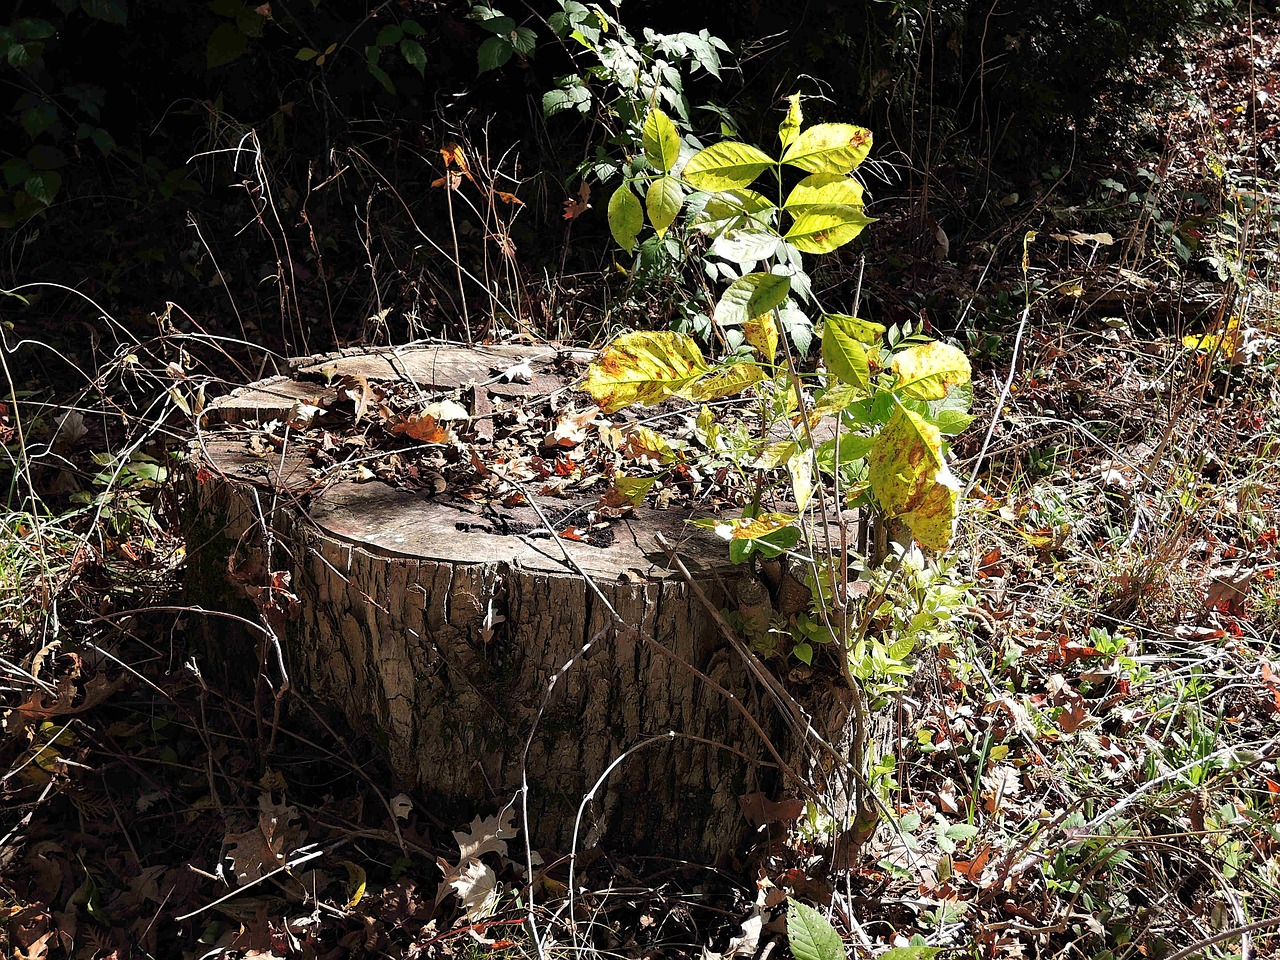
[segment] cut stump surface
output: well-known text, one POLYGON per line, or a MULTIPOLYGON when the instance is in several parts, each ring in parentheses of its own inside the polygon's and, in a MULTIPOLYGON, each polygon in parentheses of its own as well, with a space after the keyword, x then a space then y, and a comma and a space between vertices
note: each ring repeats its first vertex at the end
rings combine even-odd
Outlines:
MULTIPOLYGON (((326 481, 298 443, 254 454, 246 440, 264 422, 287 419, 295 404, 332 402, 334 382, 353 374, 371 382, 412 382, 423 392, 456 391, 476 405, 533 403, 569 387, 573 370, 590 355, 542 347, 419 346, 392 351, 348 353, 295 361, 290 374, 247 386, 213 404, 193 448, 189 504, 192 582, 207 589, 234 568, 243 581, 255 569, 273 605, 291 682, 300 693, 339 712, 353 731, 383 742, 394 775, 455 817, 501 808, 526 781, 533 843, 567 850, 581 802, 606 778, 586 810, 578 845, 599 840, 612 849, 715 859, 742 843, 745 828, 738 797, 779 786, 770 753, 741 713, 748 710, 786 755, 785 724, 684 580, 671 570, 654 537, 663 534, 719 604, 729 571, 723 541, 686 523, 686 512, 642 509, 613 522, 611 543, 594 545, 552 538, 531 506, 503 510, 515 520, 506 532, 477 521, 466 505, 377 482, 326 481), (505 382, 500 373, 528 359, 532 382, 505 382)), ((223 639, 225 661, 257 657, 252 640, 223 639)))

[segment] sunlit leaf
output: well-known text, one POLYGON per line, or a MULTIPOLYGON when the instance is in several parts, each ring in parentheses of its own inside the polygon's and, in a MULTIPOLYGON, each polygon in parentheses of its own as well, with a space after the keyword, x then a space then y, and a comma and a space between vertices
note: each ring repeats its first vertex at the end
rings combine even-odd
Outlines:
POLYGON ((824 320, 835 320, 846 334, 867 345, 876 345, 888 330, 884 325, 843 314, 835 314, 829 313, 823 315, 824 320))
POLYGON ((639 200, 625 182, 612 193, 608 206, 608 220, 611 233, 618 245, 629 252, 634 249, 638 235, 643 228, 644 220, 644 212, 639 200))
POLYGON ((757 226, 765 226, 773 219, 768 214, 775 209, 774 204, 757 192, 749 189, 733 189, 719 192, 710 197, 694 220, 694 228, 714 236, 735 228, 753 229, 757 226))
POLYGON ((867 457, 872 449, 875 438, 844 431, 837 437, 819 444, 815 451, 815 459, 820 470, 829 474, 834 473, 837 467, 851 464, 867 457))
POLYGON ((837 123, 816 124, 800 133, 789 145, 783 155, 782 162, 812 173, 846 174, 859 165, 869 154, 872 144, 872 136, 869 130, 851 124, 837 123))
POLYGON ((1244 337, 1239 316, 1233 315, 1228 320, 1225 330, 1220 333, 1210 333, 1202 335, 1188 335, 1183 337, 1182 342, 1184 346, 1190 349, 1216 355, 1233 362, 1238 358, 1244 343, 1244 337))
POLYGON ((738 264, 751 264, 771 258, 777 250, 778 238, 773 232, 764 230, 731 230, 712 241, 711 250, 714 255, 738 264))
POLYGON ((816 910, 788 897, 787 922, 788 945, 795 960, 844 960, 846 953, 844 945, 838 933, 827 919, 816 910))
POLYGON ((767 470, 777 468, 785 463, 799 451, 799 445, 794 441, 778 441, 767 444, 751 466, 755 469, 767 470))
POLYGON ((680 391, 681 395, 696 401, 709 401, 735 395, 766 378, 764 370, 756 363, 737 363, 714 372, 691 383, 680 391))
POLYGON ((661 238, 677 217, 684 198, 683 189, 676 177, 664 176, 651 181, 646 194, 646 206, 650 221, 661 238))
POLYGON ((922 400, 940 400, 946 397, 949 387, 970 383, 972 366, 964 352, 948 344, 934 341, 912 346, 895 354, 891 363, 891 370, 898 376, 898 387, 905 396, 922 400))
POLYGON ((746 341, 755 349, 760 359, 767 363, 773 363, 776 357, 779 339, 779 334, 772 313, 767 312, 747 320, 743 326, 743 330, 746 341))
POLYGON ((859 335, 865 332, 862 326, 865 322, 855 318, 832 314, 825 317, 822 338, 822 355, 828 371, 832 376, 865 392, 870 392, 871 378, 866 346, 859 335))
POLYGON ((685 334, 662 331, 625 333, 602 350, 590 365, 582 387, 607 414, 634 404, 654 405, 678 393, 709 370, 696 342, 685 334))
POLYGON ((784 237, 801 252, 819 254, 832 252, 857 237, 874 219, 866 216, 862 207, 824 207, 796 218, 784 237))
POLYGON ((784 202, 783 208, 795 218, 811 213, 832 212, 826 208, 847 207, 861 208, 864 204, 864 190, 858 182, 845 175, 821 173, 809 176, 800 181, 792 190, 784 202))
POLYGON ((751 540, 760 539, 792 525, 798 519, 794 515, 776 512, 763 514, 759 517, 751 518, 743 517, 733 522, 730 539, 735 540, 751 540))
POLYGON ((868 478, 872 492, 888 517, 904 520, 922 547, 933 550, 945 549, 951 541, 957 509, 959 483, 945 463, 940 432, 913 412, 899 406, 874 442, 868 458, 868 478))
POLYGON ((352 910, 360 903, 366 891, 367 883, 366 872, 363 867, 352 861, 343 859, 339 861, 347 870, 348 880, 349 899, 345 909, 352 910))
POLYGON ((644 122, 643 133, 643 144, 646 157, 654 167, 665 173, 671 170, 679 156, 680 138, 675 125, 661 109, 653 108, 644 122))
POLYGON ((657 477, 630 477, 620 473, 614 476, 614 489, 619 498, 634 507, 639 507, 645 497, 656 482, 657 477))
POLYGON ((854 402, 865 398, 867 394, 865 390, 847 383, 839 382, 834 382, 825 391, 812 408, 811 415, 815 423, 823 417, 833 416, 845 410, 854 402))
POLYGON ((787 460, 787 469, 791 481, 792 495, 799 511, 804 511, 809 503, 814 491, 812 463, 807 451, 798 451, 787 460))
POLYGON ((765 273, 753 273, 734 281, 724 292, 714 311, 714 318, 718 324, 728 326, 741 325, 753 318, 768 312, 785 302, 790 288, 789 277, 765 273))
POLYGON ((767 168, 774 165, 775 161, 756 147, 733 141, 724 141, 700 151, 689 160, 684 169, 683 174, 685 180, 699 190, 716 191, 746 187, 767 168))
POLYGON ((781 145, 784 150, 791 144, 799 132, 803 118, 799 93, 790 95, 787 99, 789 105, 787 115, 779 126, 778 133, 781 145))

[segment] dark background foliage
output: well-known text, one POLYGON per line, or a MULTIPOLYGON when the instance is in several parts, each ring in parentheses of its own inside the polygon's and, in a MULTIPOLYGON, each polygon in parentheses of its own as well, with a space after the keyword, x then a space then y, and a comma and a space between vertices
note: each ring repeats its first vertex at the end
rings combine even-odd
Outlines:
MULTIPOLYGON (((606 138, 598 117, 572 114, 543 119, 540 98, 561 75, 579 69, 544 20, 559 6, 539 0, 504 11, 537 34, 536 52, 478 76, 475 53, 486 36, 457 0, 402 0, 380 4, 278 0, 259 7, 233 0, 178 5, 157 0, 46 0, 18 4, 0 41, 4 47, 0 225, 10 230, 6 285, 35 277, 78 287, 114 311, 153 310, 163 299, 183 303, 207 329, 265 339, 284 350, 321 349, 360 337, 362 320, 389 305, 410 310, 411 322, 388 323, 379 335, 397 337, 461 332, 452 319, 463 309, 455 272, 422 243, 422 232, 440 239, 472 271, 484 268, 486 233, 430 186, 442 173, 439 148, 458 139, 523 186, 508 238, 523 275, 569 277, 608 267, 612 256, 601 210, 567 225, 561 205, 579 189, 578 167, 606 138), (420 58, 387 37, 390 26, 419 48, 420 58), (231 329, 227 298, 235 301, 245 330, 231 329)), ((619 16, 635 30, 709 30, 732 47, 739 69, 717 84, 702 76, 689 90, 692 101, 718 103, 732 112, 749 138, 769 140, 781 96, 798 89, 810 96, 809 116, 856 120, 876 130, 879 155, 903 166, 898 185, 917 189, 922 172, 952 164, 955 177, 1025 179, 1039 162, 1124 133, 1108 120, 1141 95, 1143 58, 1177 59, 1176 32, 1207 12, 1203 0, 1045 0, 1032 4, 865 0, 784 4, 657 1, 624 4, 619 16)), ((525 320, 545 334, 555 311, 529 293, 525 320)), ((694 116, 714 135, 714 116, 694 116)))

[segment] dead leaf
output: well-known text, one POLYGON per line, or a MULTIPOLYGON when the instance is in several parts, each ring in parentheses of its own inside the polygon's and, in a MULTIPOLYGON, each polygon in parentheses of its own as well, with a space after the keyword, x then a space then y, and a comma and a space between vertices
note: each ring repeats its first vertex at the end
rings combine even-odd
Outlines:
POLYGON ((594 424, 600 412, 598 407, 592 406, 580 411, 570 408, 560 414, 553 430, 543 438, 543 447, 553 447, 570 448, 586 441, 589 435, 589 428, 594 424))
POLYGON ((788 798, 777 801, 771 800, 763 792, 756 792, 738 797, 739 806, 745 818, 754 828, 773 823, 789 823, 798 819, 803 814, 804 804, 800 799, 788 798))
POLYGON ((506 840, 515 838, 519 833, 514 823, 515 812, 514 805, 509 805, 496 815, 483 819, 476 817, 467 831, 454 831, 454 836, 459 846, 461 859, 477 858, 486 853, 495 852, 503 856, 507 856, 507 847, 506 840))
POLYGON ((435 418, 429 415, 411 414, 400 422, 391 424, 389 429, 394 434, 407 436, 413 439, 424 443, 441 445, 450 443, 453 438, 452 432, 435 418))
POLYGON ((374 389, 362 375, 348 374, 338 378, 335 384, 337 391, 337 400, 350 400, 354 405, 354 418, 357 424, 363 418, 371 404, 381 398, 379 392, 374 389))
POLYGON ((589 201, 591 192, 589 183, 583 179, 580 185, 577 198, 565 200, 563 218, 567 220, 573 220, 587 211, 590 207, 589 201))
POLYGON ((493 870, 486 864, 477 860, 465 860, 455 873, 447 879, 448 885, 452 887, 459 899, 468 918, 472 922, 482 919, 492 913, 498 902, 497 877, 493 870))
MULTIPOLYGON (((461 177, 465 177, 474 184, 475 180, 470 171, 468 162, 462 147, 455 142, 449 142, 440 151, 446 171, 456 166, 457 172, 453 175, 458 178, 457 182, 460 186, 461 177)), ((433 186, 440 184, 440 180, 433 182, 433 186)), ((452 182, 449 189, 456 189, 452 182)))
POLYGON ((52 696, 40 690, 35 690, 27 700, 11 710, 4 720, 5 731, 13 736, 19 733, 30 723, 52 718, 79 714, 100 704, 123 687, 126 681, 125 677, 109 680, 100 674, 85 682, 82 698, 78 704, 74 702, 76 694, 74 684, 60 682, 56 693, 52 696))
POLYGON ((1054 233, 1050 235, 1053 239, 1078 245, 1089 243, 1105 246, 1113 245, 1115 241, 1112 235, 1106 232, 1092 233, 1083 233, 1072 229, 1065 234, 1059 233, 1054 233))
POLYGON ((291 846, 300 839, 297 808, 283 803, 275 803, 268 792, 260 794, 258 824, 252 829, 239 833, 227 833, 224 839, 237 881, 242 885, 261 878, 284 865, 291 846))

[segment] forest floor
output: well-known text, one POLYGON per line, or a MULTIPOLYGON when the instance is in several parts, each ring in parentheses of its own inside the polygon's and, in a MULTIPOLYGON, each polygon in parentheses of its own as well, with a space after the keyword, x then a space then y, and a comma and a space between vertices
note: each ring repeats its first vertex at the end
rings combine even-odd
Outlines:
MULTIPOLYGON (((468 824, 444 823, 393 787, 369 733, 320 737, 306 716, 273 724, 269 704, 226 695, 200 675, 195 613, 181 609, 182 545, 162 429, 142 429, 115 446, 86 405, 112 409, 126 393, 160 410, 183 369, 150 377, 135 351, 108 350, 81 399, 33 430, 26 394, 0 406, 0 440, 20 465, 15 483, 76 505, 62 512, 12 508, 0 548, 0 641, 5 732, 0 743, 0 950, 12 957, 284 957, 529 955, 528 904, 561 949, 621 956, 784 956, 787 895, 820 905, 856 956, 925 945, 983 957, 1225 958, 1273 955, 1280 940, 1280 412, 1280 187, 1279 22, 1227 26, 1196 41, 1190 67, 1146 121, 1160 132, 1155 151, 1125 150, 1087 170, 1047 169, 1035 195, 998 197, 1002 216, 986 235, 945 233, 965 208, 948 209, 948 171, 934 171, 936 206, 927 218, 908 200, 882 213, 873 256, 892 251, 917 288, 939 293, 919 308, 926 321, 958 303, 959 325, 940 325, 974 356, 978 421, 956 446, 958 475, 974 478, 952 554, 918 573, 919 608, 943 612, 960 627, 920 656, 899 710, 901 737, 881 779, 892 815, 851 870, 831 870, 818 817, 800 818, 729 869, 597 857, 581 872, 571 936, 565 914, 566 863, 551 857, 530 883, 496 809, 468 824), (440 883, 477 843, 489 851, 476 867, 495 899, 440 883), (939 239, 912 253, 923 220, 939 239)), ((867 298, 891 279, 868 267, 867 298)))

